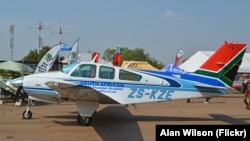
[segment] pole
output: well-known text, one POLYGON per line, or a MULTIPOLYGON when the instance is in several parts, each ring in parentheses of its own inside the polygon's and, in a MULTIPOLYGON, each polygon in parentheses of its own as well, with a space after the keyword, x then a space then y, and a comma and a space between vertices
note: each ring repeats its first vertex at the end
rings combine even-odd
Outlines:
POLYGON ((10 43, 11 55, 11 59, 13 62, 13 55, 14 41, 14 26, 15 25, 11 24, 9 29, 10 35, 11 36, 10 39, 10 43))

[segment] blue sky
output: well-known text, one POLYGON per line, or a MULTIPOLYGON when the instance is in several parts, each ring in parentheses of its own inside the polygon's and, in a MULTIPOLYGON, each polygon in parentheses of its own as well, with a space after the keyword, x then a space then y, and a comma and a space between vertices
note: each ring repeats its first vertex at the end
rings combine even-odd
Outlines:
POLYGON ((30 50, 37 49, 38 45, 39 30, 37 29, 40 21, 43 23, 45 29, 42 30, 43 45, 53 46, 58 43, 59 37, 59 27, 61 26, 64 34, 62 34, 62 41, 71 46, 77 38, 80 38, 80 52, 96 51, 103 54, 104 50, 108 48, 116 49, 117 46, 126 47, 131 49, 142 48, 154 58, 164 63, 174 63, 175 55, 178 49, 184 49, 184 58, 188 58, 198 51, 214 51, 225 41, 235 41, 250 44, 250 0, 244 0, 239 1, 235 0, 175 0, 75 0, 11 0, 1 1, 0 12, 0 60, 11 60, 10 39, 9 28, 11 24, 15 25, 14 32, 14 60, 19 60, 28 54, 30 50))

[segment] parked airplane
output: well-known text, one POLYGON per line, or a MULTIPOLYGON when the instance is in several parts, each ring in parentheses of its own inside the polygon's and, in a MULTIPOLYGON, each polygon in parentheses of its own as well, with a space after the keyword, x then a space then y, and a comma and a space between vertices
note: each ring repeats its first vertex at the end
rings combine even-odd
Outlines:
MULTIPOLYGON (((198 70, 193 73, 180 73, 165 71, 135 70, 112 65, 89 62, 82 62, 74 63, 57 72, 42 73, 29 75, 9 82, 16 87, 21 86, 28 95, 29 99, 39 101, 51 103, 59 103, 64 100, 72 100, 76 102, 78 112, 77 121, 78 125, 90 125, 91 122, 96 110, 100 104, 133 104, 149 102, 166 101, 182 99, 217 96, 237 92, 239 92, 231 87, 235 76, 240 65, 247 46, 245 43, 229 42, 225 42, 198 70), (15 84, 15 81, 19 82, 23 80, 22 85, 15 84)), ((27 108, 23 113, 23 118, 28 119, 32 118, 32 113, 30 109, 30 103, 28 103, 27 108)))

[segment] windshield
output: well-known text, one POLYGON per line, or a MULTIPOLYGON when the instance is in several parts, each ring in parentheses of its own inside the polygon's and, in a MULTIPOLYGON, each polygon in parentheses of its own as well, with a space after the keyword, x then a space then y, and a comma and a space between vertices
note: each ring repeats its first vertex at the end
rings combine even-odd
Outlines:
POLYGON ((78 63, 73 63, 61 69, 60 71, 66 74, 69 73, 70 69, 71 71, 73 67, 74 68, 78 63))

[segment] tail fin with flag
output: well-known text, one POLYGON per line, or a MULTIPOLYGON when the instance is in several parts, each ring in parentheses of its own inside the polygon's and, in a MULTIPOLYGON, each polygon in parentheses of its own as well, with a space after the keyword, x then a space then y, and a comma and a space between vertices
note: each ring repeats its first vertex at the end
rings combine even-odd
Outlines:
POLYGON ((50 68, 51 68, 59 53, 59 52, 61 49, 63 45, 64 44, 58 44, 56 45, 49 50, 43 57, 38 64, 34 73, 43 73, 48 72, 50 68))
POLYGON ((231 42, 224 42, 225 43, 213 53, 211 57, 207 58, 209 59, 201 65, 199 69, 194 72, 194 73, 203 75, 211 77, 219 78, 221 80, 227 85, 231 87, 236 76, 240 65, 241 65, 242 59, 246 50, 247 44, 243 43, 231 42))
POLYGON ((79 49, 79 45, 80 41, 79 40, 81 39, 78 38, 73 45, 68 58, 68 65, 73 64, 71 63, 77 62, 79 49))

